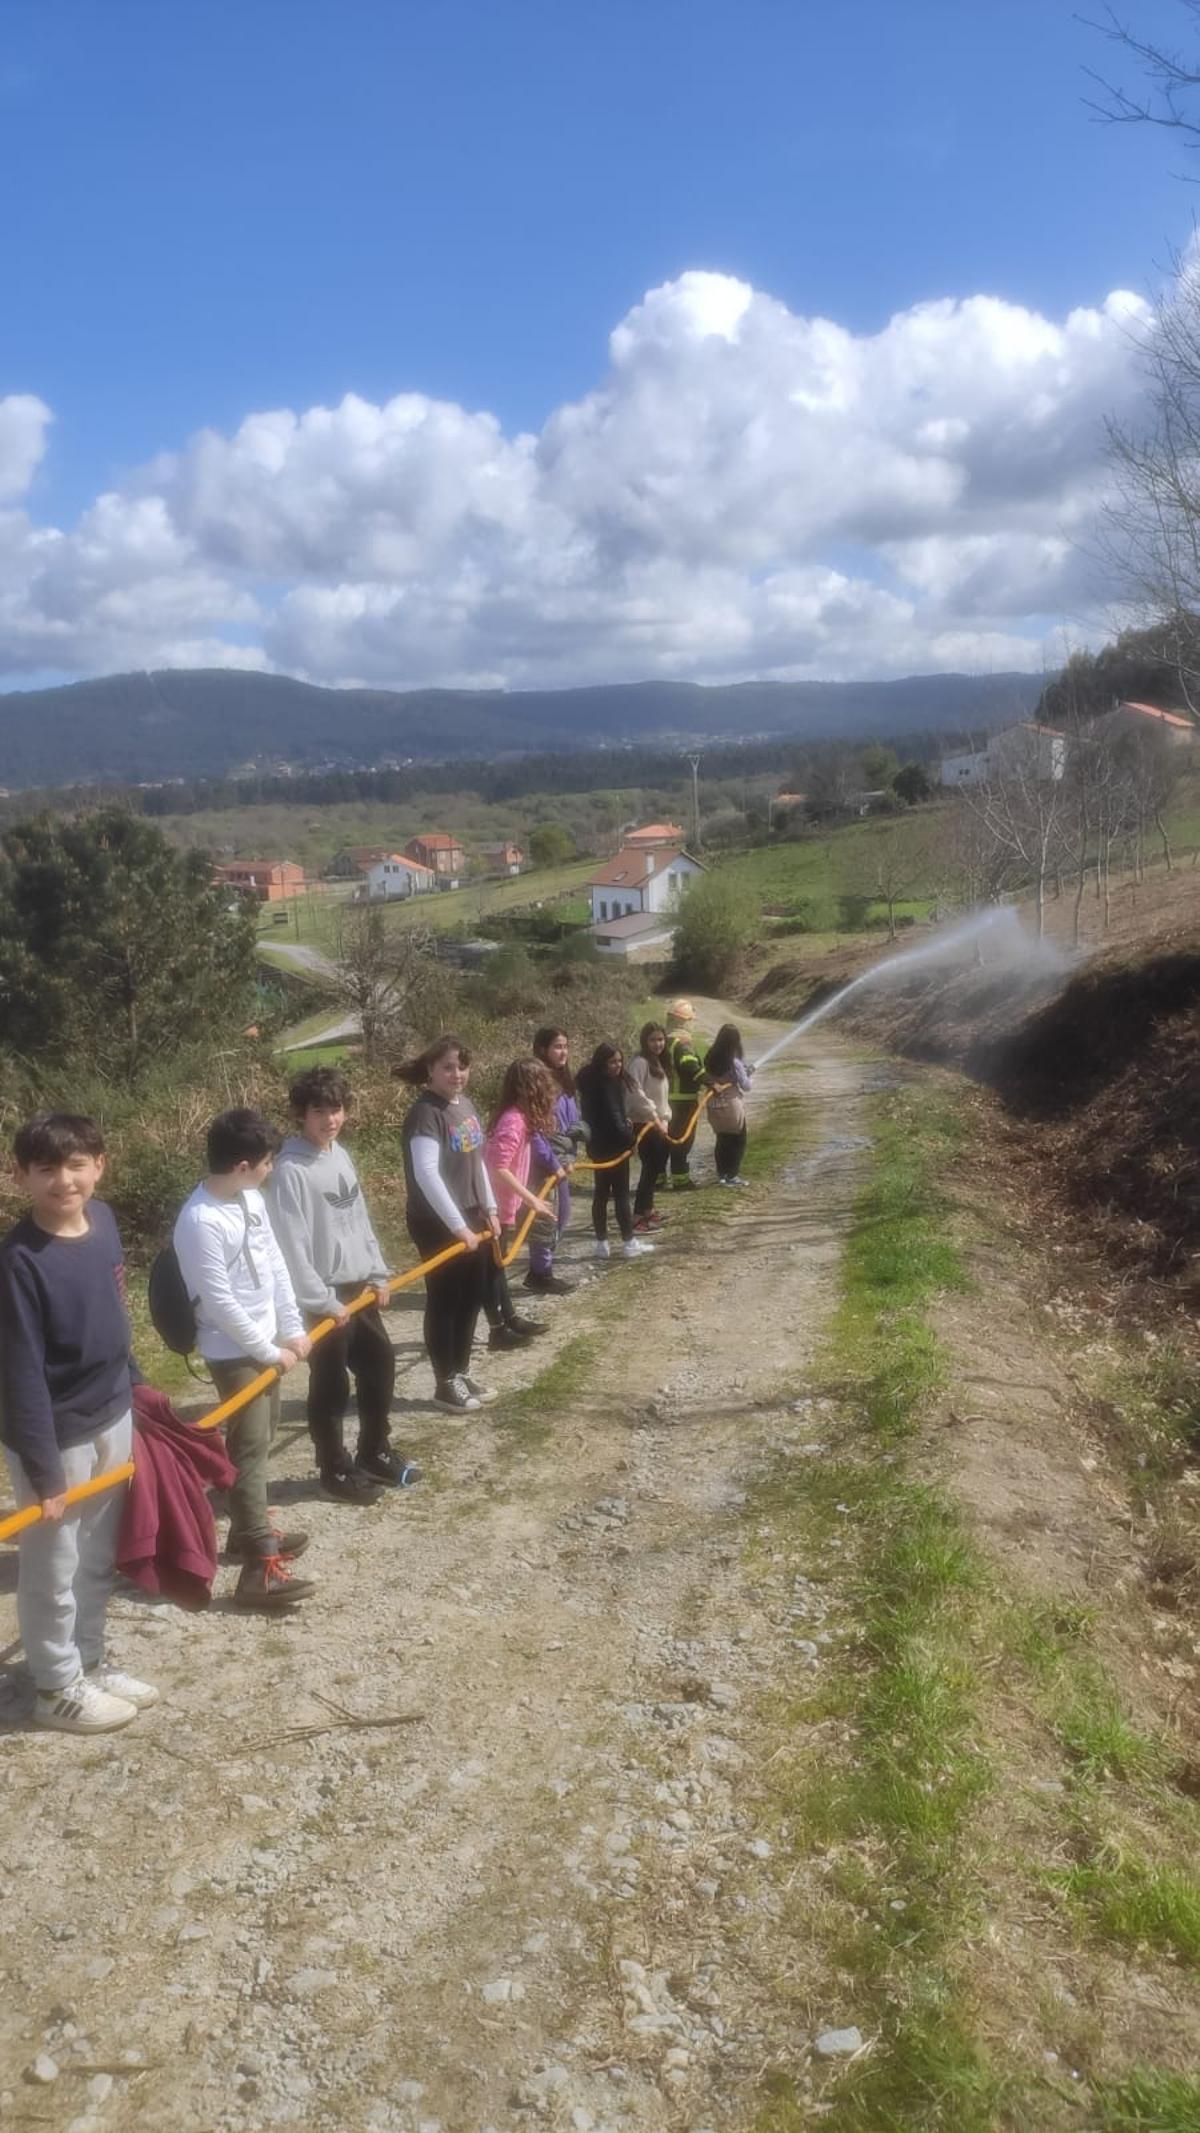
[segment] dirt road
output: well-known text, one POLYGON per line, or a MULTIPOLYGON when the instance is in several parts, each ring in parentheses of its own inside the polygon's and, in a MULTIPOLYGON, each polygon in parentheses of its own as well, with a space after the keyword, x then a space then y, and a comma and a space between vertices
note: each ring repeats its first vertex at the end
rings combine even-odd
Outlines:
MULTIPOLYGON (((586 2129, 742 2127, 762 2057, 765 2004, 754 1983, 780 1908, 772 1843, 755 1824, 742 1726, 794 1641, 797 1622, 747 1566, 745 1491, 763 1462, 813 1434, 792 1407, 833 1288, 841 1223, 853 1192, 866 1070, 832 1037, 770 1068, 750 1117, 788 1135, 781 1183, 678 1197, 655 1259, 600 1267, 586 1259, 585 1210, 578 1210, 565 1266, 582 1277, 576 1297, 540 1307, 553 1332, 488 1374, 509 1393, 541 1374, 538 1388, 457 1424, 431 1419, 416 1302, 394 1315, 402 1378, 399 1430, 426 1470, 421 1487, 364 1515, 315 1500, 295 1398, 279 1459, 278 1501, 311 1528, 320 1596, 292 1621, 262 1622, 230 1611, 227 1569, 212 1613, 194 1618, 119 1597, 112 1612, 115 1656, 161 1684, 165 1702, 124 1735, 84 1745, 22 1731, 15 1677, 0 1755, 4 1937, 0 1999, 0 2112, 73 2129, 252 2129, 280 2124, 381 2133, 502 2133, 529 2124, 586 2129)), ((13 1656, 15 1556, 3 1554, 0 1636, 13 1656)), ((760 1048, 779 1026, 742 1020, 760 1048)))

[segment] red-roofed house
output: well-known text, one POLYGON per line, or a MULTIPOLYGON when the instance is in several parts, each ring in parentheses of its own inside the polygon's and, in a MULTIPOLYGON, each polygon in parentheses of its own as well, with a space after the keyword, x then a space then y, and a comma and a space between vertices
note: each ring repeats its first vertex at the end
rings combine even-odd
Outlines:
POLYGON ((285 861, 253 861, 239 860, 214 868, 214 883, 227 887, 253 900, 269 903, 291 899, 303 893, 305 886, 304 869, 296 863, 285 861))
POLYGON ((1196 727, 1192 718, 1182 712, 1170 711, 1133 700, 1118 702, 1112 713, 1098 723, 1105 726, 1118 723, 1126 729, 1160 733, 1168 746, 1188 746, 1195 739, 1196 727))
POLYGON ((601 949, 633 958, 648 946, 659 946, 671 933, 669 920, 688 884, 704 870, 702 865, 679 847, 638 847, 627 845, 598 869, 589 882, 593 931, 601 949))
POLYGON ((625 833, 624 846, 638 849, 682 846, 684 833, 681 826, 667 823, 656 823, 632 829, 625 833))
POLYGON ((366 871, 355 898, 370 901, 387 901, 407 898, 413 895, 434 892, 438 883, 431 869, 401 854, 392 852, 375 861, 366 871))
POLYGON ((444 832, 428 832, 410 839, 404 847, 404 855, 430 868, 440 880, 454 879, 462 874, 465 864, 464 850, 458 840, 444 832))

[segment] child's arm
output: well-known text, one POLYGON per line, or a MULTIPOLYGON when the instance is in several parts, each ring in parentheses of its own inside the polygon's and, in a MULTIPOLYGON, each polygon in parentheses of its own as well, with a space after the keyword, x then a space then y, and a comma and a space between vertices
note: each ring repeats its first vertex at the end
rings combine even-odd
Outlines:
POLYGON ((501 1119, 491 1137, 489 1158, 485 1166, 493 1184, 499 1183, 516 1195, 523 1205, 540 1214, 552 1215, 552 1210, 520 1181, 510 1166, 516 1159, 517 1151, 528 1130, 519 1115, 514 1113, 511 1119, 501 1119))
MULTIPOLYGON (((282 1345, 302 1357, 308 1352, 309 1343, 305 1331, 304 1323, 282 1251, 268 1220, 266 1225, 268 1262, 271 1272, 274 1297, 277 1337, 282 1345)), ((337 1316, 340 1308, 335 1297, 333 1315, 337 1316)))
POLYGON ((375 1267, 369 1278, 370 1285, 374 1286, 379 1294, 379 1301, 390 1300, 390 1289, 391 1269, 375 1232, 363 1199, 360 1203, 363 1208, 363 1215, 375 1267))
POLYGON ((440 1173, 439 1159, 440 1145, 432 1135, 415 1133, 410 1144, 410 1154, 415 1185, 431 1212, 456 1236, 474 1248, 476 1239, 463 1212, 457 1205, 440 1173))
POLYGON ((44 1326, 35 1285, 19 1262, 6 1255, 0 1261, 0 1410, 3 1414, 5 1444, 16 1454, 42 1504, 57 1500, 67 1488, 54 1426, 53 1410, 45 1375, 44 1326))
POLYGON ((262 1332, 233 1294, 222 1238, 214 1224, 186 1213, 176 1229, 175 1244, 188 1292, 199 1299, 205 1315, 239 1352, 267 1367, 279 1364, 279 1347, 262 1332))
POLYGON ((298 1165, 284 1162, 269 1181, 269 1194, 265 1194, 272 1230, 286 1264, 295 1296, 302 1310, 310 1317, 337 1315, 340 1308, 335 1292, 317 1268, 310 1251, 311 1228, 305 1190, 298 1165))

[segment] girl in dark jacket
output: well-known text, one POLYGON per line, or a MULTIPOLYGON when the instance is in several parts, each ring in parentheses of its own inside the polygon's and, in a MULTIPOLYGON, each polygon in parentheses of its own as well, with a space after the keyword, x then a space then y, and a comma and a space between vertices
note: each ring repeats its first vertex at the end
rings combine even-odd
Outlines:
POLYGON ((599 1165, 612 1163, 612 1167, 596 1169, 592 1205, 596 1257, 608 1258, 607 1213, 609 1198, 613 1201, 624 1257, 632 1259, 652 1253, 654 1246, 635 1236, 629 1179, 630 1159, 636 1135, 626 1109, 626 1079, 624 1055, 619 1046, 605 1042, 598 1045, 589 1062, 578 1075, 578 1094, 584 1124, 589 1128, 589 1159, 599 1165))

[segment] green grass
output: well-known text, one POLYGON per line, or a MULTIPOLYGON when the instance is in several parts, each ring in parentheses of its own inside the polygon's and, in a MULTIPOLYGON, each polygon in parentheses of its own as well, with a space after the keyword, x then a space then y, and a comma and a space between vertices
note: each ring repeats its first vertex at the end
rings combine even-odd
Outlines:
MULTIPOLYGON (((512 877, 483 880, 462 888, 413 897, 380 906, 389 929, 416 927, 438 932, 476 929, 482 919, 537 903, 564 901, 564 909, 578 908, 581 900, 576 893, 595 871, 596 860, 585 859, 512 877)), ((338 919, 350 906, 346 889, 331 884, 295 901, 288 930, 274 928, 266 906, 259 930, 260 950, 298 942, 328 954, 336 947, 338 919)), ((280 964, 288 967, 286 957, 275 957, 280 964)))
POLYGON ((1200 2124, 1200 2084, 1189 2077, 1140 2068, 1122 2081, 1097 2083, 1094 2099, 1096 2133, 1195 2133, 1200 2124))
POLYGON ((275 1049, 280 1052, 286 1047, 319 1035, 323 1030, 345 1018, 344 1013, 334 1004, 319 1010, 292 1025, 281 1033, 275 1044, 275 1049))
POLYGON ((526 1448, 533 1448, 548 1441, 553 1432, 553 1421, 585 1387, 599 1359, 602 1345, 599 1333, 579 1334, 568 1340, 549 1364, 527 1385, 507 1394, 495 1410, 495 1427, 526 1448))
POLYGON ((1051 1878, 1072 1905, 1081 1909, 1093 1926, 1108 1937, 1137 1948, 1151 1948, 1168 1952, 1191 1966, 1200 1966, 1200 1882, 1180 1869, 1125 1855, 1106 1845, 1093 1858, 1056 1873, 1051 1878))
MULTIPOLYGON (((935 1181, 938 1165, 959 1140, 957 1117, 905 1093, 880 1105, 873 1171, 855 1206, 842 1268, 842 1296, 825 1355, 826 1372, 842 1387, 845 1417, 839 1448, 818 1467, 776 1470, 750 1507, 776 1542, 789 1538, 808 1574, 831 1575, 836 1547, 841 1600, 859 1627, 853 1662, 801 1682, 775 1767, 776 1811, 802 1847, 827 1850, 846 1925, 830 1956, 840 1975, 854 1977, 853 2003, 874 2050, 831 2081, 821 2098, 821 2123, 840 2133, 989 2133, 1005 2087, 976 2040, 954 1975, 953 1940, 974 1899, 963 1855, 974 1809, 992 1780, 979 1740, 977 1657, 988 1578, 957 1513, 934 1484, 903 1473, 902 1449, 941 1377, 942 1361, 924 1315, 938 1294, 967 1280, 935 1181), (812 1724, 849 1739, 848 1755, 812 1759, 799 1747, 812 1724)), ((796 2133, 811 2122, 808 2103, 786 2085, 761 2103, 754 2133, 796 2133)))

